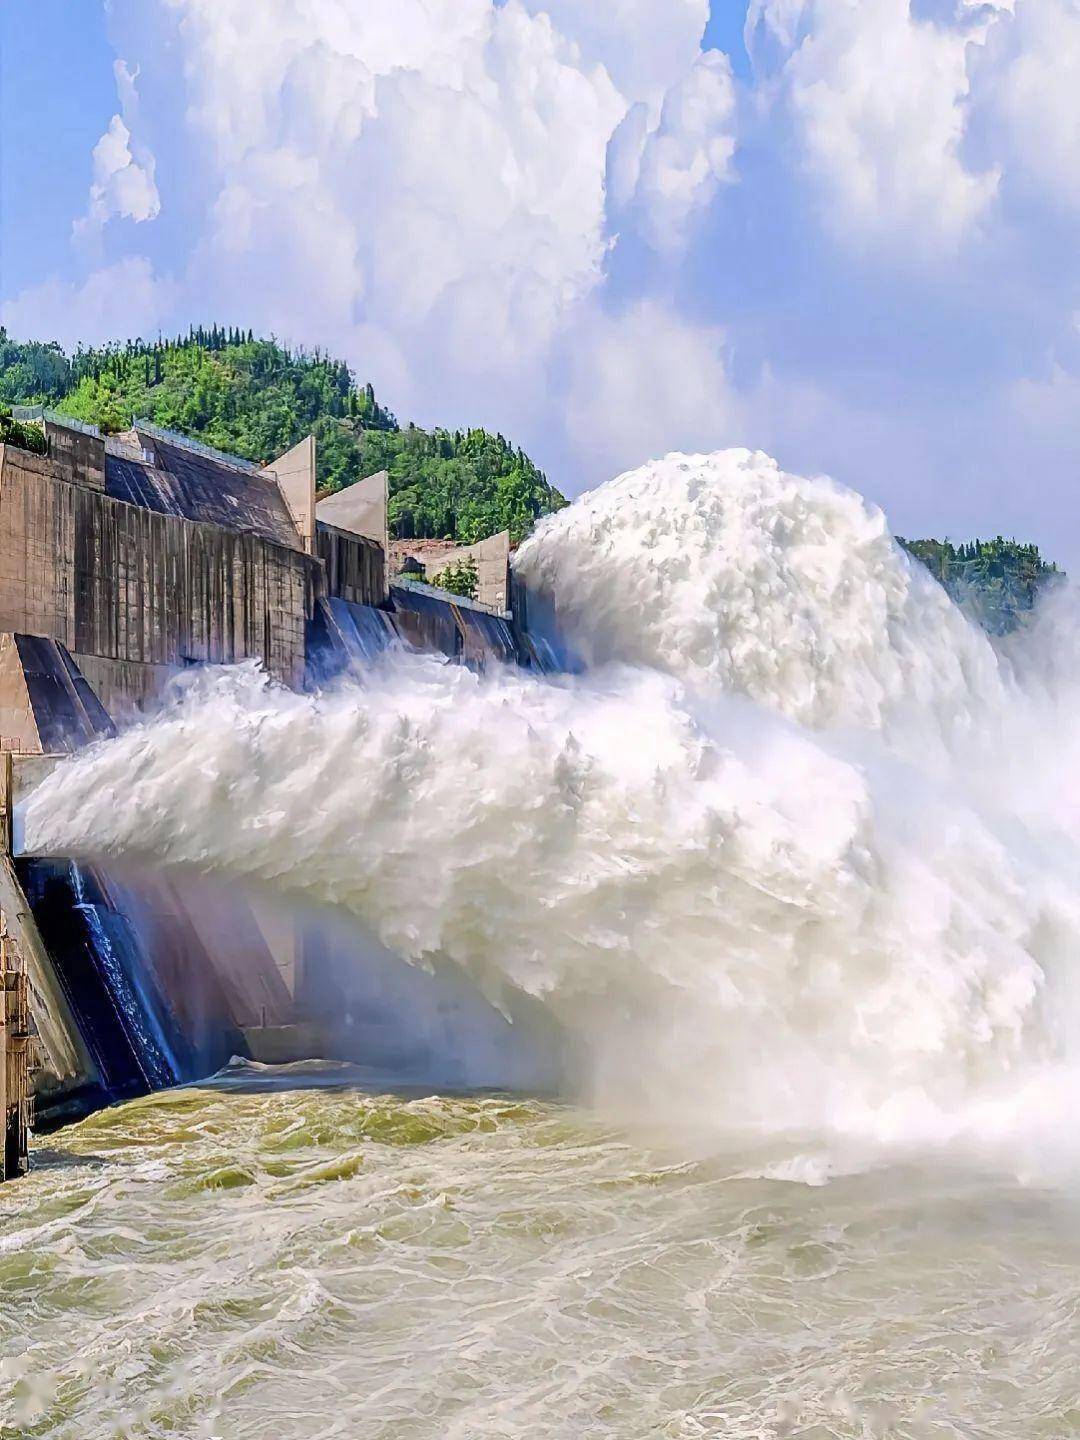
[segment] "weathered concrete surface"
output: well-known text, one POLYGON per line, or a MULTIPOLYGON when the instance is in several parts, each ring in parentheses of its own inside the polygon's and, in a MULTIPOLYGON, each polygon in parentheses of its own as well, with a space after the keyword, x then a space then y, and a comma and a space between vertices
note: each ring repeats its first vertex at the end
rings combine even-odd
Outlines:
POLYGON ((387 554, 388 473, 381 471, 319 501, 315 507, 316 523, 315 551, 326 565, 327 595, 363 605, 381 605, 388 595, 387 554))
POLYGON ((304 549, 313 555, 315 547, 316 494, 316 453, 314 436, 308 436, 265 468, 272 474, 287 504, 304 549))
MULTIPOLYGON (((213 1033, 237 1037, 244 1027, 287 1024, 295 1019, 293 988, 299 969, 295 926, 283 927, 280 934, 267 936, 263 928, 274 909, 274 901, 184 873, 152 873, 142 868, 107 877, 118 904, 132 921, 144 944, 146 963, 168 1001, 180 1029, 190 1040, 213 1033)), ((228 1057, 218 1054, 216 1064, 228 1057)))
POLYGON ((189 520, 130 504, 64 479, 55 460, 0 446, 0 630, 47 636, 63 643, 79 663, 84 656, 114 664, 96 667, 95 679, 106 707, 123 709, 156 686, 161 676, 141 677, 129 667, 166 667, 201 661, 228 663, 251 657, 261 660, 269 672, 289 684, 300 685, 304 673, 305 625, 322 578, 312 556, 246 530, 189 520))
POLYGON ((243 1033, 246 1049, 251 1059, 264 1064, 285 1064, 319 1058, 326 1045, 327 1031, 325 1024, 311 1022, 301 1022, 293 1024, 245 1027, 243 1033))
POLYGON ((94 1067, 82 1041, 76 1022, 61 988, 11 861, 6 855, 0 858, 0 903, 10 934, 16 938, 26 964, 30 1004, 40 1047, 41 1069, 36 1083, 39 1093, 54 1095, 85 1084, 94 1077, 94 1067))
POLYGON ((385 553, 382 547, 371 539, 343 530, 320 521, 317 526, 316 541, 317 556, 324 564, 326 592, 329 596, 344 599, 357 604, 380 605, 386 597, 386 578, 385 553))
POLYGON ((303 986, 304 952, 302 929, 294 912, 278 903, 273 896, 262 893, 247 896, 247 902, 256 926, 291 1001, 295 1001, 303 986))
POLYGON ((316 508, 317 520, 341 530, 373 540, 385 550, 387 546, 388 484, 388 472, 380 471, 318 501, 316 508))
POLYGON ((418 649, 440 652, 482 670, 492 664, 513 664, 518 656, 511 627, 503 617, 482 608, 477 604, 429 587, 412 583, 399 583, 391 586, 390 606, 394 626, 402 641, 418 649))
POLYGON ((21 660, 13 634, 0 634, 0 750, 11 753, 36 753, 42 749, 40 737, 21 660))
POLYGON ((95 739, 115 732, 115 727, 96 694, 60 642, 36 635, 0 633, 0 750, 10 754, 27 755, 69 753, 95 739))
POLYGON ((78 668, 97 694, 108 698, 109 713, 119 723, 135 719, 155 706, 162 696, 169 681, 176 674, 176 665, 151 665, 80 653, 78 657, 78 668))
POLYGON ((9 753, 0 757, 0 926, 16 945, 26 978, 27 997, 38 1042, 38 1069, 34 1088, 45 1097, 59 1096, 95 1081, 96 1072, 34 919, 32 910, 20 883, 12 859, 12 817, 15 801, 14 767, 18 763, 9 753))
POLYGON ((49 458, 0 447, 0 753, 8 774, 0 864, 0 907, 27 960, 30 1002, 47 1058, 41 1081, 46 1116, 66 1117, 120 1095, 207 1073, 249 1045, 276 1054, 329 1053, 320 1035, 364 1058, 393 1050, 395 1032, 344 1001, 356 951, 353 937, 343 939, 336 970, 317 923, 284 913, 273 900, 220 889, 187 875, 149 874, 58 857, 12 856, 12 800, 73 749, 107 731, 113 720, 159 696, 170 674, 188 662, 231 662, 253 657, 286 683, 303 684, 306 652, 322 617, 327 646, 345 662, 366 663, 386 645, 412 642, 479 667, 515 659, 515 641, 503 617, 508 536, 454 552, 476 559, 486 608, 431 591, 388 586, 385 558, 387 478, 384 473, 314 507, 314 446, 305 441, 263 471, 144 428, 109 443, 59 425, 49 458))
MULTIPOLYGON (((304 683, 307 622, 326 587, 323 566, 310 550, 315 538, 313 445, 300 445, 279 462, 283 478, 184 446, 160 431, 109 442, 60 425, 51 427, 49 457, 0 446, 0 762, 7 778, 0 802, 0 914, 26 962, 28 999, 44 1055, 38 1086, 46 1119, 68 1118, 118 1095, 212 1071, 243 1045, 243 1029, 294 1025, 305 949, 298 925, 273 913, 273 906, 176 877, 136 876, 59 857, 11 857, 14 789, 37 782, 59 758, 113 728, 110 713, 122 715, 159 696, 170 674, 188 662, 257 659, 286 684, 304 683), (116 965, 136 979, 126 990, 116 965)), ((357 595, 382 599, 386 583, 381 547, 362 536, 347 535, 333 541, 336 582, 357 595)))
POLYGON ((273 475, 257 466, 190 441, 174 433, 140 424, 135 431, 141 449, 150 457, 150 463, 132 463, 117 457, 106 458, 106 490, 112 497, 152 510, 233 530, 245 530, 277 544, 298 549, 304 548, 286 501, 273 475))
POLYGON ((46 418, 44 425, 50 456, 75 483, 97 491, 105 491, 105 443, 103 437, 59 424, 46 418))
MULTIPOLYGON (((57 753, 22 753, 12 752, 11 757, 10 801, 14 810, 42 783, 57 765, 67 758, 67 752, 57 753)), ((14 833, 14 841, 9 837, 9 847, 13 853, 21 853, 21 844, 18 835, 14 833)))
POLYGON ((450 566, 470 559, 475 565, 477 572, 477 585, 476 600, 503 614, 508 608, 510 540, 508 530, 474 544, 451 549, 442 553, 434 560, 424 562, 427 583, 438 589, 440 574, 450 566))
POLYGON ((35 1046, 30 1028, 26 975, 20 950, 8 927, 5 915, 0 910, 0 1181, 26 1173, 29 1166, 28 1145, 33 1105, 30 1075, 35 1046))

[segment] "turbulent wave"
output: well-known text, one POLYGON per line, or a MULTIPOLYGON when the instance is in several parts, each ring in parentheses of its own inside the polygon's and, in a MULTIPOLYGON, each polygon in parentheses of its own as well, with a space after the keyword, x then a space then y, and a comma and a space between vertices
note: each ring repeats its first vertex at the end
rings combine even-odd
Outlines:
POLYGON ((375 1096, 350 1088, 297 1089, 295 1073, 234 1070, 210 1083, 114 1107, 61 1134, 25 1180, 0 1192, 0 1265, 5 1353, 0 1356, 0 1422, 4 1435, 65 1440, 372 1437, 417 1440, 667 1440, 976 1436, 983 1440, 1066 1436, 1075 1432, 1076 1313, 1080 1298, 1080 1255, 1073 1203, 960 1167, 905 1165, 829 1181, 806 1156, 693 1155, 562 1105, 497 1098, 375 1096))
POLYGON ((997 694, 997 670, 986 638, 971 628, 922 566, 912 566, 899 554, 882 513, 848 488, 786 474, 765 454, 736 450, 709 456, 674 455, 618 478, 546 521, 522 548, 515 566, 521 580, 557 605, 561 632, 588 666, 617 661, 656 668, 698 687, 739 693, 804 724, 880 726, 888 717, 923 710, 949 729, 967 716, 970 701, 997 694))
POLYGON ((287 693, 248 667, 185 676, 164 713, 65 764, 29 800, 23 822, 28 850, 138 856, 252 877, 352 910, 408 961, 462 964, 495 999, 506 984, 531 992, 588 1042, 599 1094, 691 1114, 726 1129, 795 1130, 900 1140, 1016 1132, 1062 1097, 1076 1042, 1075 952, 1080 934, 1080 833, 1072 718, 1080 689, 1067 594, 1010 655, 995 649, 891 539, 883 516, 848 489, 786 474, 764 455, 733 451, 707 457, 672 456, 613 481, 542 524, 516 561, 537 613, 551 613, 581 672, 542 679, 518 671, 480 676, 430 657, 394 655, 357 680, 313 696, 287 693))

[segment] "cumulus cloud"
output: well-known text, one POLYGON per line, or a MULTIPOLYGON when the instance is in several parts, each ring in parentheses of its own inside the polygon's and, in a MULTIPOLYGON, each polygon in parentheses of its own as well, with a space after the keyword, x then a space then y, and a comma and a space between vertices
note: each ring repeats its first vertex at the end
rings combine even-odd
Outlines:
POLYGON ((1060 327, 1040 366, 1030 374, 1022 375, 1010 384, 1007 399, 1008 411, 1018 433, 1025 437, 1037 436, 1044 448, 1064 463, 1064 476, 1075 477, 1080 441, 1080 311, 1062 316, 1060 327))
POLYGON ((114 115, 92 151, 92 178, 87 213, 74 224, 75 237, 82 239, 99 233, 109 219, 115 215, 139 223, 155 219, 160 211, 160 199, 155 179, 155 157, 145 146, 133 141, 131 125, 137 124, 138 100, 136 85, 138 70, 130 71, 123 59, 118 59, 113 66, 122 112, 114 115))
MULTIPOLYGON (((572 337, 591 332, 614 239, 605 193, 609 144, 630 107, 642 105, 648 127, 634 165, 642 225, 658 240, 667 224, 675 234, 729 173, 732 88, 726 61, 699 53, 708 0, 613 0, 611 7, 589 7, 572 0, 410 0, 343 7, 338 0, 275 0, 252 26, 247 0, 160 0, 151 27, 146 7, 118 0, 112 11, 117 46, 149 69, 159 128, 182 141, 193 228, 180 282, 179 318, 241 312, 244 322, 296 341, 332 346, 377 380, 401 412, 423 419, 482 420, 527 437, 552 433, 542 399, 559 387, 572 337), (159 115, 180 73, 183 85, 168 126, 159 115)), ((136 68, 117 63, 121 110, 94 154, 94 188, 81 231, 99 233, 111 215, 148 219, 159 210, 152 152, 141 127, 136 68)), ((109 271, 77 287, 56 281, 15 302, 15 314, 67 296, 95 335, 109 271)))
POLYGON ((719 51, 711 50, 699 55, 687 74, 666 92, 658 125, 649 129, 648 111, 644 101, 634 105, 611 140, 608 162, 609 208, 616 219, 624 213, 635 219, 649 243, 658 251, 680 250, 691 218, 708 208, 721 185, 734 181, 736 99, 730 60, 719 51))
POLYGON ((76 282, 53 280, 5 307, 24 332, 92 338, 205 319, 233 321, 343 354, 404 417, 495 426, 524 444, 570 493, 654 452, 735 443, 776 446, 789 469, 831 469, 904 515, 953 526, 976 491, 984 529, 1014 492, 1004 467, 1059 462, 1080 437, 1073 385, 1080 363, 1058 332, 1080 305, 1078 0, 749 0, 744 57, 703 49, 708 0, 272 0, 253 24, 249 0, 110 0, 120 107, 97 148, 85 232, 154 255, 76 282), (155 215, 161 183, 169 221, 133 230, 106 222, 155 215))
POLYGON ((1080 210, 1080 14, 1078 0, 1020 0, 995 28, 976 72, 975 105, 984 133, 984 144, 999 155, 1008 184, 1020 190, 1033 189, 1047 206, 1080 210))
POLYGON ((654 123, 667 90, 679 81, 696 59, 709 15, 709 0, 604 0, 600 3, 584 3, 580 0, 524 0, 531 14, 546 14, 561 33, 578 46, 585 66, 602 65, 628 103, 644 102, 654 123))
POLYGON ((1043 379, 1022 378, 1013 385, 1009 398, 1018 417, 1028 425, 1039 430, 1043 436, 1062 442, 1070 451, 1075 451, 1077 424, 1077 417, 1080 412, 1080 375, 1071 373, 1060 363, 1054 362, 1049 375, 1043 379))
POLYGON ((995 196, 999 176, 994 168, 977 174, 966 166, 963 151, 968 84, 968 47, 982 41, 986 29, 916 18, 909 0, 753 0, 747 19, 747 41, 765 67, 779 63, 781 89, 790 110, 803 169, 813 187, 820 212, 836 236, 860 244, 884 245, 911 256, 951 250, 987 210, 995 196))
POLYGON ((14 335, 58 341, 70 350, 80 343, 100 343, 119 338, 150 337, 170 318, 179 294, 173 281, 156 276, 149 261, 142 257, 129 257, 94 270, 85 280, 70 282, 53 277, 0 304, 0 322, 14 335))
MULTIPOLYGON (((734 87, 726 57, 700 51, 708 0, 615 0, 610 8, 534 0, 439 0, 343 7, 334 0, 280 0, 253 31, 245 0, 165 0, 169 52, 183 55, 183 115, 200 158, 205 218, 190 253, 185 287, 204 313, 225 313, 242 297, 244 323, 342 352, 389 395, 400 412, 425 420, 484 422, 514 433, 572 470, 556 477, 570 489, 599 476, 569 437, 573 426, 551 426, 543 398, 560 389, 578 343, 598 354, 608 258, 617 239, 606 188, 611 140, 630 110, 638 106, 646 125, 634 157, 633 222, 656 246, 676 255, 691 220, 732 175, 734 87)), ((670 351, 671 327, 694 328, 655 305, 642 312, 635 334, 643 339, 647 314, 670 351)), ((137 26, 124 24, 121 6, 119 44, 134 48, 137 26)))
POLYGON ((569 311, 600 282, 605 251, 604 172, 607 143, 627 106, 603 67, 583 65, 579 52, 544 13, 531 14, 516 0, 496 9, 484 0, 442 6, 404 2, 391 21, 386 8, 285 0, 247 48, 246 4, 234 0, 172 0, 186 49, 192 112, 214 159, 209 227, 200 239, 196 269, 200 287, 213 296, 242 292, 257 324, 288 326, 351 350, 361 325, 368 347, 425 356, 424 368, 412 365, 401 406, 432 409, 446 371, 462 367, 475 376, 504 374, 545 348, 569 311))
POLYGON ((726 360, 727 342, 722 330, 680 319, 667 307, 654 301, 642 301, 615 315, 592 315, 574 337, 563 397, 570 429, 579 439, 579 454, 589 473, 611 475, 637 464, 643 455, 658 456, 673 450, 704 451, 740 442, 740 409, 731 389, 726 360))

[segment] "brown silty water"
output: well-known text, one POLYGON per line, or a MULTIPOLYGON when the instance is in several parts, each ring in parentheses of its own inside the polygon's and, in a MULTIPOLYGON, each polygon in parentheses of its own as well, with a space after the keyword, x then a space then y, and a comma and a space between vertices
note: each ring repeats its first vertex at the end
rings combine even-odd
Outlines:
POLYGON ((813 1156, 686 1153, 671 1139, 646 1141, 566 1106, 502 1098, 391 1097, 344 1086, 298 1089, 296 1073, 235 1072, 210 1085, 162 1094, 101 1113, 38 1149, 33 1177, 0 1193, 0 1435, 68 1440, 144 1437, 418 1440, 476 1437, 846 1437, 1067 1437, 1080 1428, 1075 1359, 1080 1252, 1075 1201, 971 1168, 910 1164, 818 1182, 813 1156))

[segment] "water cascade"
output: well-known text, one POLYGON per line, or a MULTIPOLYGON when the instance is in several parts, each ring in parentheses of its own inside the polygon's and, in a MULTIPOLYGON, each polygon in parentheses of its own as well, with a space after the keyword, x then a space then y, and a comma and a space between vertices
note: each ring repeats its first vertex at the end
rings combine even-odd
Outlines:
POLYGON ((24 889, 54 960, 61 985, 78 1018, 80 1030, 92 1054, 107 1098, 119 1098, 174 1084, 185 1075, 174 1051, 179 1037, 168 1035, 167 1008, 157 990, 136 929, 111 897, 107 879, 94 868, 71 861, 57 862, 30 860, 19 864, 24 889))
POLYGON ((476 672, 395 647, 369 657, 363 685, 345 679, 306 696, 275 686, 250 665, 187 675, 166 712, 66 762, 28 801, 22 823, 35 853, 122 856, 222 872, 355 912, 387 949, 422 967, 460 966, 495 1005, 524 990, 583 1043, 596 1098, 740 1134, 827 1136, 839 1150, 939 1142, 1037 1143, 1074 1094, 1080 928, 1080 771, 1063 717, 1074 714, 1080 682, 1068 591, 1014 643, 993 644, 893 542, 882 514, 849 489, 787 474, 760 452, 731 451, 712 456, 671 456, 614 480, 541 524, 514 563, 538 645, 568 660, 565 673, 476 672))

